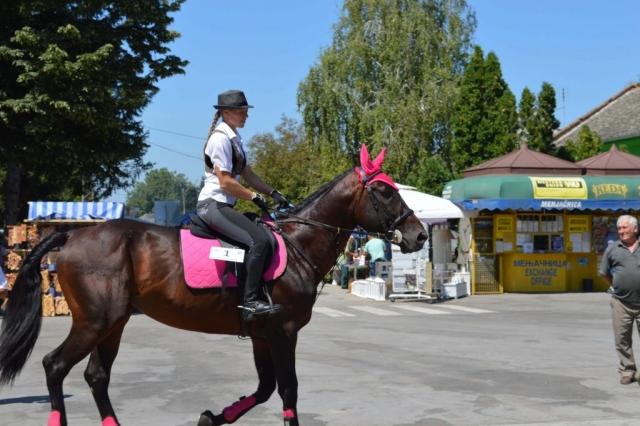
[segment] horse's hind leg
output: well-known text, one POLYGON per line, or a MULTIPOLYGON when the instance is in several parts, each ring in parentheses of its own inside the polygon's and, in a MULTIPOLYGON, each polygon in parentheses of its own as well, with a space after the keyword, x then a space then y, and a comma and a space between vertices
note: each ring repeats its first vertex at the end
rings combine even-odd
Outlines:
POLYGON ((202 413, 197 426, 218 426, 233 423, 254 407, 267 401, 275 390, 276 386, 276 379, 270 349, 267 342, 261 339, 253 339, 254 362, 259 378, 259 383, 257 391, 253 394, 247 397, 242 398, 230 406, 223 409, 222 413, 218 415, 214 415, 209 411, 202 413))
POLYGON ((84 374, 85 378, 89 386, 101 416, 103 426, 115 426, 119 424, 109 398, 108 391, 111 369, 119 349, 122 334, 124 329, 124 324, 110 333, 91 353, 90 359, 84 374))
POLYGON ((43 358, 43 365, 45 370, 52 409, 49 420, 48 426, 67 426, 66 413, 63 394, 63 381, 73 367, 90 353, 106 332, 106 324, 104 327, 94 324, 90 324, 85 321, 82 322, 74 317, 73 324, 68 336, 60 346, 43 358))

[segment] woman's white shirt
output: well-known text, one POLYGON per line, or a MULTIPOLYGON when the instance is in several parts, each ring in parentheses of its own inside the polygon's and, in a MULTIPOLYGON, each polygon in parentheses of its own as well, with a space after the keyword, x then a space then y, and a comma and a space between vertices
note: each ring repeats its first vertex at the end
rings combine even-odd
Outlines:
MULTIPOLYGON (((243 147, 243 142, 241 136, 222 121, 216 128, 216 130, 211 136, 208 141, 204 152, 210 157, 215 169, 215 165, 222 171, 231 173, 233 168, 232 161, 233 157, 233 153, 231 144, 235 144, 238 150, 246 157, 243 147)), ((204 185, 198 197, 198 201, 204 200, 208 198, 233 205, 236 201, 236 197, 227 193, 221 188, 219 180, 214 170, 212 173, 205 172, 205 180, 204 185)), ((238 174, 234 179, 239 182, 240 177, 238 174)))

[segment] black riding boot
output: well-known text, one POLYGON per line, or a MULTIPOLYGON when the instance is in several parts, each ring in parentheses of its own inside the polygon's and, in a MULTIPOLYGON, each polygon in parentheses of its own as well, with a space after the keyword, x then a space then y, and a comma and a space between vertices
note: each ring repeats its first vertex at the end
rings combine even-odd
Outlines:
POLYGON ((258 244, 253 246, 247 254, 245 262, 246 263, 245 298, 243 308, 243 321, 250 321, 262 316, 270 316, 282 309, 282 305, 273 303, 273 307, 268 303, 260 299, 258 294, 260 289, 264 267, 265 258, 267 254, 267 248, 265 244, 258 244))

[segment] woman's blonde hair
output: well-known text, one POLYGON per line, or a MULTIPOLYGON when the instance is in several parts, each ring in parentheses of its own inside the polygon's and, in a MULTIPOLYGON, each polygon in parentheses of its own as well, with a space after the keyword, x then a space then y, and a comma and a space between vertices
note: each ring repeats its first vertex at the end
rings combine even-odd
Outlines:
POLYGON ((215 129, 217 122, 221 116, 221 110, 217 110, 214 116, 213 121, 208 134, 206 141, 208 141, 211 136, 215 130, 215 129))

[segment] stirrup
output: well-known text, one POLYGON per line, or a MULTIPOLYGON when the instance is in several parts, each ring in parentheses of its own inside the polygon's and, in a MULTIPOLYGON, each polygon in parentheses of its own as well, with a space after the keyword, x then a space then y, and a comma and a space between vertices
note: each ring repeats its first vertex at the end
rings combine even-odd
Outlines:
MULTIPOLYGON (((242 319, 245 321, 250 321, 256 319, 260 317, 264 317, 269 318, 273 316, 282 309, 282 305, 276 304, 269 304, 269 307, 261 310, 261 312, 257 313, 257 308, 250 306, 242 305, 244 306, 238 306, 242 311, 242 319)), ((260 301, 250 303, 254 306, 261 302, 263 305, 267 305, 266 302, 260 301)))
POLYGON ((247 302, 243 305, 238 305, 239 309, 243 310, 242 317, 243 321, 250 321, 262 316, 266 316, 268 318, 272 317, 284 307, 279 304, 274 304, 269 292, 266 283, 263 287, 263 291, 267 298, 268 302, 265 302, 260 300, 249 302, 255 306, 261 303, 268 303, 269 307, 269 310, 256 315, 256 308, 254 307, 247 306, 247 302))

